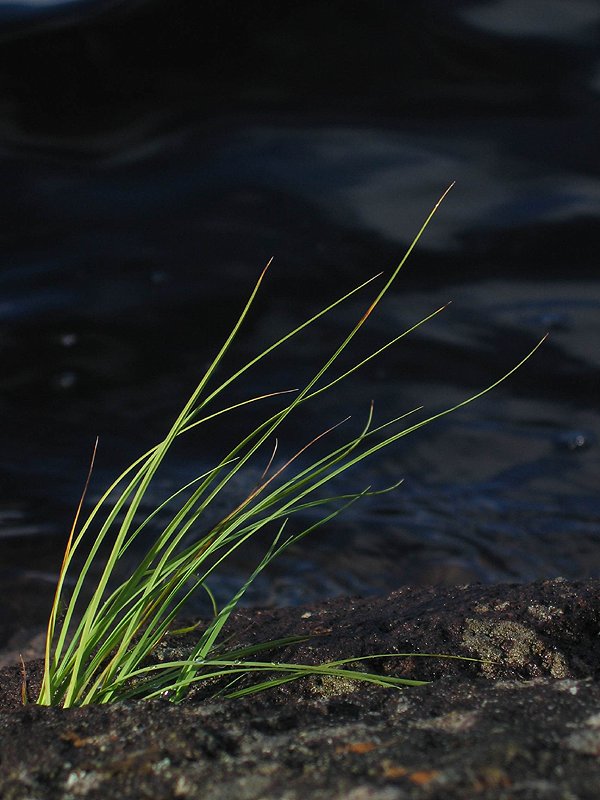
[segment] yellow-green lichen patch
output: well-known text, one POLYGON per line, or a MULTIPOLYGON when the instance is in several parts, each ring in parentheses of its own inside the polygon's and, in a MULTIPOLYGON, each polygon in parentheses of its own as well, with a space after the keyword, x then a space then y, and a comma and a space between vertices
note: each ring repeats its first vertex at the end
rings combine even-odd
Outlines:
POLYGON ((313 676, 307 679, 307 684, 309 684, 311 693, 324 698, 335 697, 341 695, 352 694, 357 692, 359 688, 359 684, 354 679, 335 676, 313 676))
POLYGON ((468 618, 465 622, 462 644, 479 657, 494 663, 484 663, 481 668, 488 677, 496 676, 498 665, 516 668, 522 668, 534 662, 539 665, 540 674, 547 673, 556 678, 564 678, 569 676, 568 665, 563 654, 549 648, 534 630, 521 623, 510 620, 496 620, 468 618))
POLYGON ((548 622, 557 616, 561 616, 564 615, 564 611, 556 606, 537 603, 533 603, 528 606, 528 612, 531 616, 540 621, 548 622))

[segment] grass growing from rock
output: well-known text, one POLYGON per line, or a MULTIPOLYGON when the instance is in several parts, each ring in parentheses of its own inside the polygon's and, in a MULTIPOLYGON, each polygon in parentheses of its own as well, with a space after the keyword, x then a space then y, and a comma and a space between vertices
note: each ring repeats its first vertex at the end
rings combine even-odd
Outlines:
POLYGON ((276 432, 300 407, 310 404, 318 411, 318 397, 351 376, 355 371, 442 311, 438 309, 345 370, 335 372, 336 364, 390 288, 447 193, 448 189, 432 210, 401 261, 359 319, 301 389, 267 393, 231 405, 217 403, 224 391, 274 350, 367 287, 374 278, 349 291, 278 340, 230 376, 217 382, 215 376, 250 310, 267 271, 265 267, 232 330, 163 440, 133 463, 111 485, 79 526, 83 496, 67 544, 47 628, 44 675, 37 703, 67 707, 162 695, 179 702, 196 682, 226 679, 225 696, 235 697, 262 690, 308 675, 328 675, 392 686, 414 685, 421 682, 353 670, 354 657, 317 666, 261 660, 261 654, 300 639, 295 637, 229 650, 222 634, 226 622, 252 582, 283 551, 323 525, 361 498, 396 488, 374 490, 369 487, 329 497, 326 486, 359 462, 371 458, 403 437, 475 400, 505 380, 531 356, 541 341, 512 370, 480 392, 441 412, 407 424, 406 417, 422 409, 413 409, 401 417, 374 426, 372 405, 362 428, 343 444, 323 449, 333 428, 321 431, 281 465, 276 465, 276 432), (147 514, 142 506, 176 439, 220 416, 268 398, 277 398, 282 408, 268 415, 208 471, 181 488, 147 514), (172 632, 175 620, 192 594, 202 589, 213 604, 213 620, 198 633, 197 642, 184 660, 153 664, 152 657, 159 643, 172 632), (225 605, 218 609, 209 587, 210 580, 233 553, 258 534, 271 538, 263 557, 225 605), (254 488, 217 523, 205 523, 216 499, 240 472, 268 450, 272 456, 254 488), (140 545, 146 536, 149 540, 143 557, 115 587, 115 578, 134 543, 140 545), (317 520, 288 535, 288 520, 308 509, 320 511, 317 520), (239 684, 240 676, 254 676, 256 682, 239 684), (98 581, 88 590, 93 566, 98 581), (308 458, 318 443, 320 456, 308 458), (150 531, 161 520, 158 536, 150 531))

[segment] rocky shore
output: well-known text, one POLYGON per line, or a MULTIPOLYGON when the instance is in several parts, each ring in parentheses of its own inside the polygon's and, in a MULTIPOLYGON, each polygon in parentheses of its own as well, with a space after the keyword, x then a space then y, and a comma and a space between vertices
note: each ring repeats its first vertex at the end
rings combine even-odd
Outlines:
MULTIPOLYGON (((277 652, 277 659, 316 663, 352 655, 364 656, 379 652, 447 653, 484 659, 483 663, 434 658, 387 658, 363 663, 364 669, 432 681, 427 685, 398 691, 333 679, 309 678, 245 700, 210 700, 199 691, 177 707, 164 700, 67 710, 20 705, 21 677, 17 663, 0 670, 0 796, 5 800, 183 798, 263 800, 414 800, 482 798, 493 800, 596 800, 600 795, 600 581, 567 582, 560 579, 532 584, 401 589, 384 598, 336 599, 314 607, 242 611, 232 620, 230 631, 239 643, 272 639, 288 634, 311 634, 305 643, 277 652)), ((35 697, 42 662, 28 661, 29 695, 35 697)), ((165 643, 165 654, 186 649, 186 640, 165 643)))

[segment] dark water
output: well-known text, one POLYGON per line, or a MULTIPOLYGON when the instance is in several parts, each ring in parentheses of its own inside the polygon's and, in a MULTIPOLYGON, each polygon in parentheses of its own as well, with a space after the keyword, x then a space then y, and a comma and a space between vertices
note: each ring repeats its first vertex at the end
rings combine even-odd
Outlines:
MULTIPOLYGON (((290 450, 348 413, 362 421, 372 398, 380 421, 421 403, 434 412, 492 383, 549 331, 545 346, 510 382, 466 409, 408 438, 350 475, 351 488, 405 481, 396 492, 366 501, 285 558, 255 587, 253 601, 295 603, 340 593, 382 592, 403 584, 600 576, 598 379, 600 318, 599 39, 600 5, 589 1, 442 3, 307 3, 292 11, 275 3, 226 3, 202 12, 190 3, 68 3, 53 8, 6 4, 0 15, 1 244, 0 293, 1 421, 0 476, 0 552, 3 579, 47 587, 53 582, 96 433, 102 437, 91 495, 162 435, 214 352, 267 258, 276 256, 272 271, 232 363, 243 358, 347 288, 397 263, 428 210, 451 179, 458 182, 356 351, 365 353, 451 299, 445 312, 351 381, 341 393, 297 421, 288 433, 290 450)), ((301 343, 274 357, 269 374, 251 378, 242 395, 295 385, 368 306, 367 292, 301 343)), ((155 497, 207 467, 218 452, 224 432, 217 431, 181 450, 155 497)), ((219 592, 237 585, 243 563, 223 577, 219 592)), ((233 420, 227 434, 244 430, 242 416, 233 420)))

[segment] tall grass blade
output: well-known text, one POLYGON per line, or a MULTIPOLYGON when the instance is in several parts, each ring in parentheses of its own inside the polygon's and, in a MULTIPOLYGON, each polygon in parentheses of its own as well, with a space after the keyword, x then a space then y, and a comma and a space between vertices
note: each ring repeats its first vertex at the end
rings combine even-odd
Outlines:
POLYGON ((337 374, 333 369, 389 290, 451 186, 433 207, 399 264, 357 320, 306 381, 297 388, 268 391, 245 400, 214 407, 217 398, 267 356, 370 285, 374 277, 343 294, 279 338, 230 375, 218 380, 227 354, 247 318, 271 262, 266 265, 226 339, 161 442, 151 448, 125 470, 104 493, 79 528, 79 520, 92 471, 93 459, 66 548, 47 629, 43 682, 37 702, 44 705, 73 706, 114 701, 130 697, 167 696, 177 703, 196 683, 217 681, 226 697, 239 697, 313 674, 365 681, 388 687, 419 685, 421 681, 371 674, 353 669, 354 656, 321 666, 253 660, 257 654, 303 640, 298 636, 229 649, 225 630, 231 615, 257 577, 281 554, 363 498, 395 489, 401 481, 388 488, 324 489, 356 465, 404 437, 481 397, 512 375, 541 346, 539 341, 516 366, 484 389, 446 409, 407 424, 403 421, 420 408, 374 426, 372 403, 363 426, 341 444, 330 444, 330 435, 340 422, 317 434, 278 465, 278 429, 291 416, 336 386, 447 307, 439 308, 337 374), (143 513, 143 504, 177 437, 259 402, 277 403, 278 409, 270 411, 206 471, 143 513), (208 583, 238 550, 256 536, 271 536, 270 547, 220 609, 208 583), (214 522, 215 500, 230 490, 234 481, 257 457, 267 463, 251 490, 231 504, 231 510, 214 522), (200 589, 207 594, 213 618, 201 624, 176 629, 176 621, 191 596, 200 589), (163 639, 185 633, 198 635, 184 660, 161 663, 155 654, 163 639), (136 563, 123 574, 123 568, 137 546, 143 550, 136 563), (252 684, 239 683, 243 677, 271 673, 252 684), (309 510, 313 521, 301 520, 309 510))

